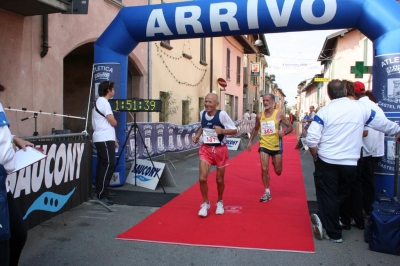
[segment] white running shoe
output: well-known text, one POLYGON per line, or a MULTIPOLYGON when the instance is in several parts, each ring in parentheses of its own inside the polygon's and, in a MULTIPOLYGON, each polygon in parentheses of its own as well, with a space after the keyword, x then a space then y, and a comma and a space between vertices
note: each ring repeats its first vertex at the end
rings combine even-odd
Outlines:
POLYGON ((325 229, 323 229, 323 238, 329 240, 330 240, 335 243, 341 243, 343 242, 342 238, 338 239, 333 239, 329 237, 325 229))
POLYGON ((313 225, 313 233, 316 238, 316 239, 321 240, 323 239, 323 229, 322 224, 317 214, 312 214, 311 217, 311 221, 313 225))
POLYGON ((202 208, 200 209, 198 215, 202 217, 206 217, 208 213, 208 209, 210 208, 210 204, 205 202, 199 206, 202 208))
POLYGON ((260 202, 266 202, 273 199, 272 198, 272 197, 270 192, 265 192, 261 198, 260 197, 260 202))
POLYGON ((220 202, 219 200, 216 204, 216 214, 219 215, 224 214, 224 207, 222 199, 220 202))

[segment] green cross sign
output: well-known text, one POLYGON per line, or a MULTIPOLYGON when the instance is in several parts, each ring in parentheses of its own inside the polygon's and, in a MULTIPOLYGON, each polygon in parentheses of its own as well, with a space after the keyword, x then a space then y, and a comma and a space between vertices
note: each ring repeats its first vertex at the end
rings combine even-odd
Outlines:
POLYGON ((364 66, 364 62, 357 61, 355 65, 356 66, 351 66, 351 73, 354 74, 355 74, 355 78, 363 78, 363 74, 368 74, 372 73, 372 67, 370 66, 364 66))

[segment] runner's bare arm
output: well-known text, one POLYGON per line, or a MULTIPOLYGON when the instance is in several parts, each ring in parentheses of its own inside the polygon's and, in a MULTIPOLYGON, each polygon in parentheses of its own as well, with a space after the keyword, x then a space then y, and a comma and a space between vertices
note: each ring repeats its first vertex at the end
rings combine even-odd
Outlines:
POLYGON ((235 135, 237 133, 237 129, 224 129, 218 126, 214 126, 214 128, 217 134, 231 135, 235 135))
POLYGON ((286 117, 283 113, 284 112, 278 112, 277 116, 281 123, 283 123, 286 127, 286 129, 281 129, 283 130, 279 131, 279 136, 282 137, 283 137, 288 134, 292 132, 293 131, 293 127, 289 120, 286 117))
POLYGON ((261 113, 258 113, 256 117, 255 127, 254 127, 248 142, 247 146, 247 150, 250 151, 251 151, 252 141, 258 132, 260 127, 260 123, 261 113))
POLYGON ((202 133, 202 127, 200 124, 200 126, 197 133, 192 137, 192 139, 193 143, 197 144, 202 133))

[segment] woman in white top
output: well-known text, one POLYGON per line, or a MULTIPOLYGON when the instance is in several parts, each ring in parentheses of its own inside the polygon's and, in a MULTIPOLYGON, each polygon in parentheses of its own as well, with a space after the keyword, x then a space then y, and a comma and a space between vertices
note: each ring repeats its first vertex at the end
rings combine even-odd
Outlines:
MULTIPOLYGON (((15 203, 14 198, 5 181, 5 185, 7 192, 7 203, 9 216, 10 238, 8 239, 0 239, 0 265, 18 265, 20 255, 25 244, 27 236, 27 230, 22 218, 22 216, 15 203)), ((12 135, 9 129, 9 123, 5 114, 3 107, 0 102, 0 163, 3 175, 1 180, 6 180, 6 173, 14 171, 15 165, 15 144, 26 151, 26 146, 35 146, 29 142, 12 135)), ((5 87, 0 84, 0 92, 4 92, 5 87)), ((4 188, 4 184, 0 184, 0 188, 4 188)), ((4 197, 4 194, 0 195, 4 197)))

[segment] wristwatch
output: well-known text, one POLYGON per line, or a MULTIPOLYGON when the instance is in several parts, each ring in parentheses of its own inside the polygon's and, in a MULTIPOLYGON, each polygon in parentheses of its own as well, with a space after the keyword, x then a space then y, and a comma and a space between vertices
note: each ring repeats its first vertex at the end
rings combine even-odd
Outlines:
POLYGON ((318 154, 315 154, 313 157, 313 158, 315 162, 318 158, 318 154))
POLYGON ((289 133, 286 131, 284 131, 284 134, 287 135, 289 133))

